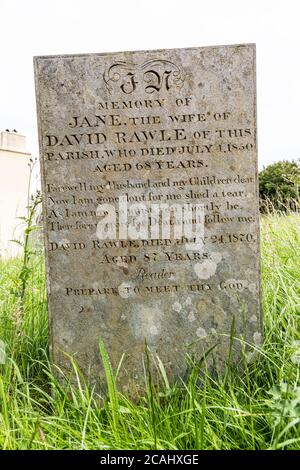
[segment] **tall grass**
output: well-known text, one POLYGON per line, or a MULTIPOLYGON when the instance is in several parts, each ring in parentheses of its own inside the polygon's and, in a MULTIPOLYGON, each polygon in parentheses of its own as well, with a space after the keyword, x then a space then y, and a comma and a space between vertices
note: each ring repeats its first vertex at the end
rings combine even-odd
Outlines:
POLYGON ((263 217, 262 229, 263 307, 265 340, 254 365, 246 366, 243 375, 228 367, 225 376, 209 376, 204 363, 192 364, 190 375, 184 384, 170 386, 163 364, 157 358, 157 365, 162 377, 162 387, 157 391, 146 372, 147 393, 138 401, 131 401, 117 390, 116 371, 112 370, 104 344, 100 343, 99 353, 102 357, 107 380, 108 398, 100 401, 95 391, 86 384, 76 364, 72 363, 77 375, 78 386, 62 389, 56 379, 48 359, 47 311, 46 307, 44 265, 41 254, 30 256, 25 287, 19 282, 24 260, 0 261, 0 339, 6 346, 6 362, 0 366, 0 448, 5 449, 236 449, 300 449, 300 286, 299 263, 300 240, 299 215, 272 215, 263 217), (198 379, 200 372, 202 376, 201 387, 198 379))

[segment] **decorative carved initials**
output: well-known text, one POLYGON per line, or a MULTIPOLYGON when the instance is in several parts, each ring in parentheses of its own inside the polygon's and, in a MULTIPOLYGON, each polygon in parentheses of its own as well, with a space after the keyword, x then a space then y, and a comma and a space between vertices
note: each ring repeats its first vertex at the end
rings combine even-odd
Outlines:
POLYGON ((127 94, 129 94, 133 92, 136 88, 136 85, 139 83, 135 80, 135 76, 133 73, 129 72, 127 75, 128 79, 128 81, 123 83, 120 87, 123 92, 127 94))
POLYGON ((107 88, 111 92, 116 88, 127 94, 131 94, 139 87, 143 86, 146 93, 150 94, 164 90, 169 91, 172 87, 181 88, 183 85, 185 77, 181 68, 177 65, 169 60, 155 59, 142 63, 141 65, 128 62, 119 62, 115 63, 108 68, 103 75, 103 78, 107 88))

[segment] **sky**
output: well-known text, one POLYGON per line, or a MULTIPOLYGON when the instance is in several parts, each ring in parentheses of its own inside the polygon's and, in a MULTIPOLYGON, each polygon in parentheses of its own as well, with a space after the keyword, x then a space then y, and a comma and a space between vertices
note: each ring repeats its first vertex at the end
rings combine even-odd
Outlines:
POLYGON ((21 0, 0 0, 0 130, 15 129, 27 136, 27 150, 38 156, 38 145, 33 68, 33 56, 44 55, 103 52, 189 47, 244 43, 256 43, 257 54, 258 155, 260 168, 280 159, 300 159, 300 0, 204 0, 21 0))

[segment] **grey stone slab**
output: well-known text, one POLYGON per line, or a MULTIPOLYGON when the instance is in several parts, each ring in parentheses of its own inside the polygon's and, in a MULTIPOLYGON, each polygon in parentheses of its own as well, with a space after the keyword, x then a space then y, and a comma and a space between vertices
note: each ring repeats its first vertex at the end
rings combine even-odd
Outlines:
POLYGON ((258 346, 262 337, 260 309, 259 222, 257 176, 255 48, 253 44, 227 46, 98 54, 35 57, 35 70, 44 211, 44 226, 52 360, 67 372, 70 364, 66 353, 74 357, 91 382, 104 381, 103 370, 99 354, 99 337, 103 339, 115 368, 124 352, 125 356, 119 383, 125 389, 142 386, 144 378, 143 357, 146 340, 152 354, 160 358, 172 379, 186 375, 186 354, 201 356, 214 346, 206 358, 207 366, 222 369, 228 357, 231 329, 234 324, 233 359, 235 363, 253 359, 253 349, 244 342, 258 346), (160 217, 163 210, 172 206, 169 228, 167 211, 160 217))

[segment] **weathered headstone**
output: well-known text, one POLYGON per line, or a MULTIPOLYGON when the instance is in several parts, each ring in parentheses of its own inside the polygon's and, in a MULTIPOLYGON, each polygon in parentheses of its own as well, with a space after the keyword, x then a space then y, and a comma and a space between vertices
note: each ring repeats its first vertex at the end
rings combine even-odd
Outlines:
POLYGON ((52 359, 66 371, 70 362, 65 352, 74 356, 83 371, 93 381, 104 378, 99 351, 99 337, 103 339, 115 367, 125 352, 121 376, 122 387, 143 383, 143 355, 146 341, 151 351, 160 358, 171 377, 183 376, 186 370, 185 355, 195 353, 200 357, 215 345, 206 358, 207 364, 222 367, 229 355, 231 331, 234 324, 233 361, 251 360, 252 351, 244 342, 256 345, 261 341, 256 120, 255 45, 245 45, 81 55, 35 57, 35 66, 44 212, 44 222, 52 359))

